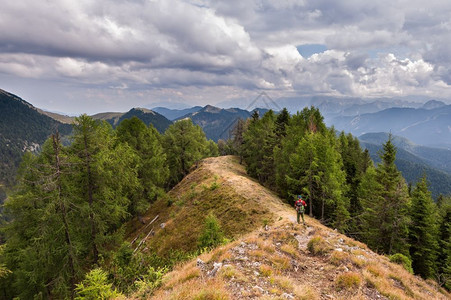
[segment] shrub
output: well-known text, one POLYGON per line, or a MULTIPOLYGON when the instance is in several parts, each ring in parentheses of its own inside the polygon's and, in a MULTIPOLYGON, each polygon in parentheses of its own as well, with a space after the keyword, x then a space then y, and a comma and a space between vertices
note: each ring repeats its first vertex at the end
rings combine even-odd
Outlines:
POLYGON ((113 299, 123 295, 118 292, 112 288, 112 284, 108 282, 107 277, 107 273, 100 268, 96 268, 87 273, 84 280, 80 283, 76 285, 76 300, 80 300, 113 299))
POLYGON ((412 263, 412 261, 406 256, 400 253, 395 253, 397 254, 392 255, 389 257, 390 261, 401 265, 410 273, 413 274, 412 263))
POLYGON ((214 215, 210 213, 206 218, 205 221, 204 229, 198 240, 198 247, 201 249, 213 247, 221 244, 224 240, 224 235, 218 220, 214 215))
POLYGON ((315 236, 308 242, 307 247, 310 252, 315 255, 323 255, 330 251, 330 247, 327 244, 323 237, 319 236, 315 236))
POLYGON ((337 288, 342 289, 346 289, 357 288, 361 283, 361 278, 359 274, 354 272, 348 272, 338 276, 336 280, 337 288))
POLYGON ((330 263, 331 263, 336 266, 338 266, 347 261, 350 255, 342 251, 333 251, 330 257, 330 263))

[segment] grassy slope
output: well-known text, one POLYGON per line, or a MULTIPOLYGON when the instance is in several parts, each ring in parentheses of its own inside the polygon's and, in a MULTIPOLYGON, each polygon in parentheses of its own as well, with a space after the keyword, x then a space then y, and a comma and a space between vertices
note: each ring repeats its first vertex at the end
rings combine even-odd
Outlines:
MULTIPOLYGON (((153 294, 153 299, 287 299, 288 295, 298 299, 447 299, 450 295, 438 289, 431 280, 427 282, 410 274, 400 266, 389 262, 387 258, 374 253, 363 244, 346 237, 322 225, 316 220, 306 217, 307 227, 294 224, 295 216, 293 209, 284 203, 275 195, 245 175, 243 167, 238 164, 235 157, 208 158, 169 193, 174 204, 167 207, 167 199, 156 203, 146 218, 150 219, 159 214, 161 219, 156 223, 154 236, 149 239, 146 247, 157 249, 161 254, 171 248, 194 249, 203 220, 208 211, 214 211, 228 235, 236 240, 199 257, 204 263, 197 267, 196 259, 181 265, 165 276, 162 286, 153 294), (220 270, 212 277, 211 272, 214 263, 222 263, 220 270), (320 242, 313 248, 308 249, 308 243, 314 238, 320 242), (270 228, 263 229, 264 220, 269 220, 270 228), (162 230, 158 224, 166 221, 166 227, 162 230)), ((131 236, 147 234, 136 229, 131 236)))

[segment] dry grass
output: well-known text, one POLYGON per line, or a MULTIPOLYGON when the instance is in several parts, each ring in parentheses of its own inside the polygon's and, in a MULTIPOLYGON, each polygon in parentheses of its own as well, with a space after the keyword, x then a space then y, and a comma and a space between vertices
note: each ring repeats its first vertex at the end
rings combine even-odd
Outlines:
POLYGON ((255 257, 260 259, 266 256, 268 254, 262 250, 250 250, 248 253, 250 256, 255 257))
POLYGON ((284 256, 281 256, 277 254, 273 254, 269 259, 274 267, 276 269, 282 271, 288 270, 290 268, 291 264, 290 259, 284 256))
POLYGON ((315 255, 324 255, 328 253, 331 249, 331 248, 323 237, 315 234, 315 236, 308 242, 307 247, 310 252, 315 255))
POLYGON ((362 280, 360 274, 355 272, 348 272, 346 273, 340 274, 336 279, 336 285, 339 290, 346 290, 357 289, 361 284, 362 280))
POLYGON ((271 254, 275 252, 275 246, 271 243, 262 239, 258 239, 256 242, 257 246, 264 251, 271 254))
POLYGON ((329 261, 332 264, 336 266, 347 263, 349 261, 350 257, 348 253, 341 251, 333 251, 330 256, 329 261))
POLYGON ((190 300, 227 300, 232 299, 221 280, 215 279, 205 280, 196 279, 176 286, 170 291, 166 291, 162 290, 158 291, 152 299, 161 300, 179 300, 183 299, 190 300))
POLYGON ((241 282, 248 282, 249 280, 246 276, 232 265, 224 265, 219 271, 219 276, 220 276, 225 279, 231 280, 235 280, 241 282))
POLYGON ((308 285, 296 285, 293 290, 294 294, 298 300, 318 300, 321 298, 319 294, 316 289, 308 285))
POLYGON ((297 249, 291 244, 283 244, 280 249, 281 251, 286 253, 295 257, 299 257, 299 254, 297 249))
POLYGON ((163 288, 166 289, 170 289, 185 282, 198 277, 202 274, 201 273, 199 269, 194 263, 190 263, 184 267, 174 271, 170 273, 163 278, 163 288))
POLYGON ((293 291, 294 287, 294 284, 291 278, 283 276, 273 276, 275 277, 271 277, 270 281, 271 283, 276 285, 280 288, 286 292, 290 292, 293 291))
POLYGON ((274 270, 272 269, 273 268, 267 265, 263 264, 261 266, 260 264, 259 270, 262 275, 266 277, 270 277, 273 274, 274 270))

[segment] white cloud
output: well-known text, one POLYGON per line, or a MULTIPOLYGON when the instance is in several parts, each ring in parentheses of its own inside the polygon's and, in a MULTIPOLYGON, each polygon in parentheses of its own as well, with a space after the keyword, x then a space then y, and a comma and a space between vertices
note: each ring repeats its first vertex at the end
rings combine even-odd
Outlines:
POLYGON ((174 95, 183 90, 184 99, 203 99, 205 103, 222 100, 228 97, 227 93, 249 95, 261 89, 271 90, 274 95, 309 95, 320 94, 369 97, 408 95, 422 95, 440 98, 451 97, 451 58, 448 47, 451 42, 451 5, 446 1, 429 1, 427 7, 420 0, 376 1, 370 2, 355 1, 295 0, 273 1, 266 0, 230 1, 199 0, 113 1, 77 1, 65 0, 40 2, 25 0, 4 2, 0 11, 0 73, 9 77, 42 79, 79 87, 81 95, 83 89, 90 89, 91 98, 93 89, 109 89, 122 90, 113 99, 142 99, 138 94, 147 91, 155 97, 164 97, 172 90, 174 95), (325 44, 329 50, 304 59, 295 48, 302 44, 325 44), (213 89, 218 91, 218 97, 214 96, 213 89), (164 89, 167 93, 153 93, 164 89), (205 93, 200 96, 188 93, 205 93))

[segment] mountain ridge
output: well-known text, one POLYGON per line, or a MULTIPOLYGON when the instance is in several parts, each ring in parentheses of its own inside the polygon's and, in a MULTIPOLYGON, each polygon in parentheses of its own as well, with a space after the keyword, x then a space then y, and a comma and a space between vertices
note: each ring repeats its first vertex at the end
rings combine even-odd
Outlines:
POLYGON ((196 239, 199 234, 199 219, 210 213, 216 215, 226 235, 234 240, 181 264, 163 277, 161 287, 151 294, 133 294, 129 299, 144 297, 148 299, 339 299, 347 298, 354 299, 446 299, 450 296, 444 291, 438 292, 436 286, 408 273, 402 266, 389 262, 387 257, 376 254, 365 245, 324 226, 317 220, 306 217, 307 226, 295 224, 295 210, 271 192, 246 175, 244 168, 235 155, 203 159, 169 194, 174 201, 168 208, 167 198, 153 205, 146 216, 148 222, 159 216, 158 222, 151 227, 144 225, 135 226, 135 230, 129 234, 136 242, 148 232, 152 233, 151 237, 144 241, 141 248, 144 253, 150 253, 155 250, 165 254, 181 237, 183 250, 196 249, 196 239), (239 231, 234 230, 234 222, 247 225, 239 231), (212 192, 222 194, 212 201, 212 192), (317 248, 313 247, 313 241, 320 241, 317 248), (253 221, 246 224, 236 218, 253 221), (352 283, 343 283, 350 278, 352 283))

